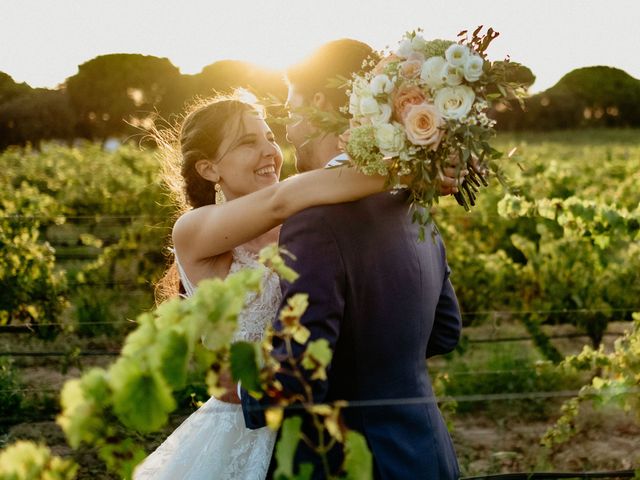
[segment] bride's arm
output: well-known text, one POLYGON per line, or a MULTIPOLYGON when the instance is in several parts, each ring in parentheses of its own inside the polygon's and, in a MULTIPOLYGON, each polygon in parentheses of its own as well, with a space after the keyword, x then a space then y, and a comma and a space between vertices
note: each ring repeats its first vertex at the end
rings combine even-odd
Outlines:
POLYGON ((198 261, 219 255, 270 230, 295 213, 313 206, 353 201, 384 190, 386 177, 378 175, 365 175, 348 166, 329 169, 321 169, 297 175, 278 183, 220 205, 208 205, 189 211, 180 217, 173 228, 173 240, 176 248, 187 261, 198 261))

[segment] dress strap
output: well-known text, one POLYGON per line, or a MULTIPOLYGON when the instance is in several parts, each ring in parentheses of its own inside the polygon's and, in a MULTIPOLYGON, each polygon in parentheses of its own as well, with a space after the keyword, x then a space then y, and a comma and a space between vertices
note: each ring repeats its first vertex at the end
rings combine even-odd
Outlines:
POLYGON ((179 274, 180 280, 185 290, 187 296, 189 297, 193 295, 195 291, 195 286, 191 283, 186 274, 178 258, 177 253, 174 248, 172 249, 178 270, 179 274))

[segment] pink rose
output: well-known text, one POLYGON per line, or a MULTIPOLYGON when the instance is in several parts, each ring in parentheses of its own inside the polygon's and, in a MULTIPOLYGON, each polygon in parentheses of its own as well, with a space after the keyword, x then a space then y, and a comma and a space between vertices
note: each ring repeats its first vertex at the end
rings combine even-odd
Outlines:
POLYGON ((414 51, 407 57, 408 62, 409 61, 418 61, 422 64, 425 60, 425 56, 422 53, 414 51))
POLYGON ((410 106, 424 103, 427 99, 425 92, 419 87, 415 85, 403 85, 393 93, 392 100, 394 118, 399 121, 402 121, 407 112, 407 110, 410 106))
POLYGON ((442 117, 435 106, 427 103, 423 103, 418 105, 412 105, 408 108, 404 118, 404 125, 407 137, 412 144, 417 145, 430 146, 431 150, 437 149, 444 133, 444 131, 440 128, 443 124, 442 117))
POLYGON ((422 62, 418 60, 408 60, 403 62, 399 66, 399 72, 402 77, 406 79, 413 79, 419 77, 421 73, 422 67, 422 62))

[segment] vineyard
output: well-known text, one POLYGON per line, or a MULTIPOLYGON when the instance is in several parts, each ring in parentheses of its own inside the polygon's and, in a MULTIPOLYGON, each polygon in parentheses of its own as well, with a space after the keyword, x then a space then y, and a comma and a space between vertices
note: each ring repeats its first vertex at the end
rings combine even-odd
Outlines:
MULTIPOLYGON (((536 470, 627 470, 639 467, 640 409, 640 196, 640 132, 636 130, 589 130, 501 135, 496 147, 516 153, 503 166, 521 196, 506 195, 495 181, 467 214, 448 197, 433 212, 444 239, 464 322, 463 338, 456 352, 428 363, 443 411, 451 429, 464 476, 536 470)), ((169 303, 156 310, 153 286, 167 268, 169 231, 177 212, 160 183, 158 162, 152 151, 126 144, 111 152, 91 143, 71 148, 50 143, 38 151, 11 148, 0 155, 0 449, 5 461, 16 461, 18 447, 43 468, 58 471, 58 478, 118 478, 129 474, 133 466, 202 401, 216 381, 206 374, 215 357, 195 341, 207 327, 226 333, 247 291, 256 286, 251 275, 206 287, 209 302, 203 294, 193 302, 169 303), (138 379, 128 363, 137 354, 149 359, 138 379), (147 372, 154 381, 145 399, 135 388, 147 372), (32 444, 13 445, 20 440, 43 442, 50 448, 36 452, 32 444), (207 311, 218 310, 213 325, 202 324, 207 311), (61 408, 60 392, 66 380, 80 378, 66 385, 61 408), (166 336, 158 325, 171 326, 166 336)), ((327 361, 320 346, 308 345, 310 362, 319 373, 327 361)), ((356 437, 345 437, 356 461, 364 459, 356 437)), ((243 384, 259 380, 242 370, 243 384)), ((9 477, 0 464, 0 478, 40 478, 24 476, 9 477)), ((280 260, 274 252, 266 261, 277 266, 280 260)), ((299 304, 291 308, 298 317, 304 309, 299 304)), ((289 152, 287 172, 293 171, 289 152)), ((284 448, 279 459, 288 461, 284 448)))

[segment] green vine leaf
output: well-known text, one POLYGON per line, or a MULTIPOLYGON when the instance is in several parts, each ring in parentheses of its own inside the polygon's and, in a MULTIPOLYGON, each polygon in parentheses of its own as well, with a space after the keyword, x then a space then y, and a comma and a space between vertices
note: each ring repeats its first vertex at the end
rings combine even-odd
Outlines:
POLYGON ((150 365, 162 375, 170 387, 174 390, 180 389, 185 385, 187 374, 189 355, 190 352, 188 342, 184 333, 178 326, 171 329, 163 331, 158 335, 156 347, 150 354, 150 365))
POLYGON ((243 388, 252 393, 261 391, 260 374, 257 361, 256 345, 246 342, 237 342, 232 344, 230 350, 231 372, 234 380, 242 383, 243 388))
POLYGON ((34 480, 38 479, 49 480, 73 480, 79 467, 72 460, 65 460, 52 454, 46 446, 27 441, 18 441, 0 452, 0 478, 4 480, 34 480))
POLYGON ((278 480, 290 479, 294 475, 293 468, 294 457, 298 444, 300 440, 302 420, 299 416, 287 418, 283 423, 279 441, 276 446, 275 455, 277 463, 277 468, 274 474, 274 478, 278 480))
POLYGON ((369 480, 373 478, 373 462, 371 453, 368 448, 366 440, 363 435, 355 431, 348 431, 346 435, 345 444, 345 454, 344 466, 347 480, 369 480))
POLYGON ((154 372, 145 372, 135 363, 129 359, 122 358, 111 367, 109 371, 110 383, 114 393, 113 398, 113 407, 115 413, 125 426, 141 432, 151 432, 157 430, 167 422, 169 413, 175 409, 176 405, 169 386, 160 375, 154 372))
POLYGON ((332 351, 330 347, 329 343, 326 339, 322 338, 317 340, 316 340, 309 343, 306 352, 306 354, 315 360, 319 365, 323 367, 327 367, 331 361, 332 357, 332 351))
POLYGON ((298 277, 298 274, 292 269, 286 265, 283 255, 288 256, 291 258, 296 259, 293 255, 275 244, 271 244, 262 249, 259 254, 259 261, 276 272, 281 278, 291 283, 295 281, 298 277))

